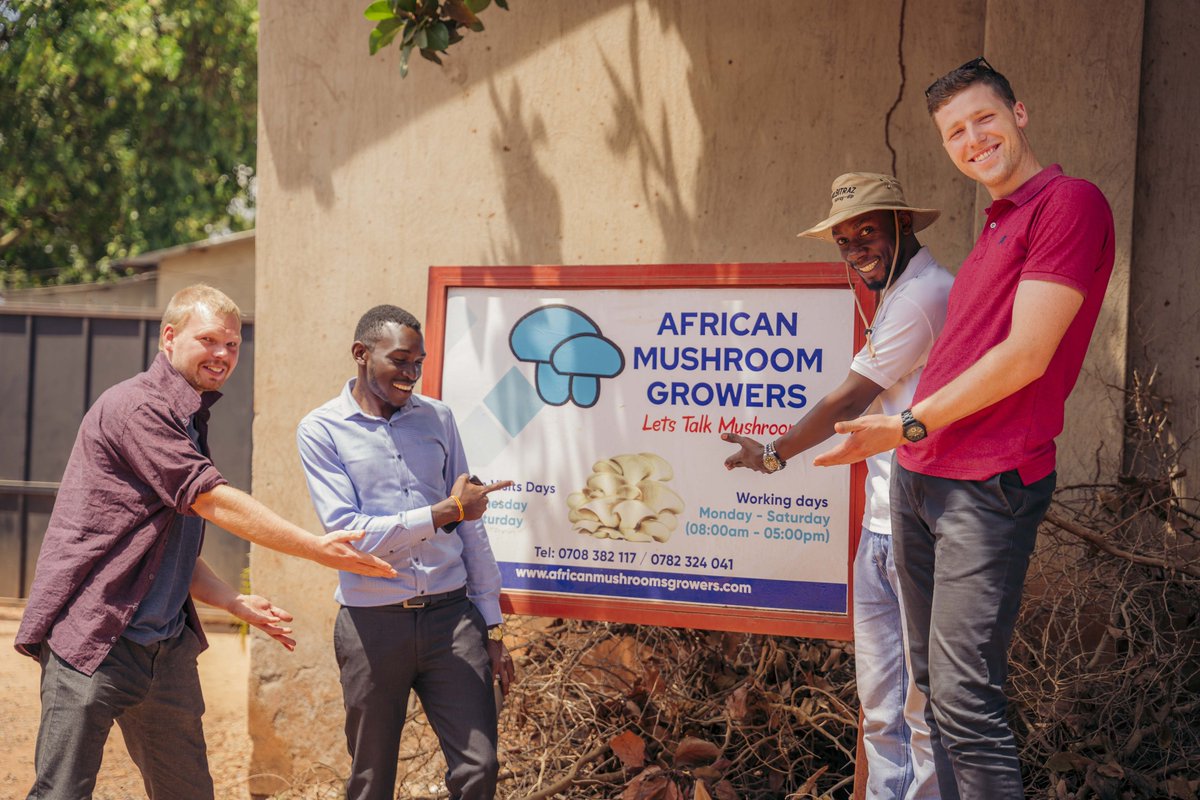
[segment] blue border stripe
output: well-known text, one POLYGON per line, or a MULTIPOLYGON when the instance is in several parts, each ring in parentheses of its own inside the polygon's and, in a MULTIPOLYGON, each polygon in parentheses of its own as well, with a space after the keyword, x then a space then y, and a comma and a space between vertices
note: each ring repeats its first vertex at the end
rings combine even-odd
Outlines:
POLYGON ((847 584, 774 580, 731 576, 656 572, 548 564, 499 562, 504 588, 508 590, 554 592, 566 594, 611 596, 628 599, 665 601, 695 604, 846 614, 848 590, 847 584), (750 588, 746 592, 727 587, 732 584, 750 588))

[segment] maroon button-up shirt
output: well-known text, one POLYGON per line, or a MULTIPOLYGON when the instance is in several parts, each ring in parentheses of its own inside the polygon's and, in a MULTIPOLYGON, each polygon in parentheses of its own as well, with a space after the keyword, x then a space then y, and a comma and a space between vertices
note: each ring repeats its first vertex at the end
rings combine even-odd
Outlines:
MULTIPOLYGON (((148 370, 105 391, 84 417, 63 477, 40 553, 30 595, 15 641, 16 650, 35 657, 43 642, 79 671, 91 676, 122 634, 153 581, 177 514, 195 515, 191 508, 199 496, 226 482, 207 455, 198 451, 188 433, 189 420, 195 415, 203 443, 209 407, 221 396, 216 392, 198 393, 171 365, 165 354, 160 353, 148 370)), ((206 645, 191 598, 186 606, 189 625, 206 645)))

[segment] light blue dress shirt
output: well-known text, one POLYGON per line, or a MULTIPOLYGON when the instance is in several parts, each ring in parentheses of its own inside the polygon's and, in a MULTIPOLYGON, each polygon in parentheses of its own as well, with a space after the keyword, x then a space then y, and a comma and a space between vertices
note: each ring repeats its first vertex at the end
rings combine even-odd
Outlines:
POLYGON ((463 521, 450 535, 434 528, 431 506, 447 498, 458 475, 469 472, 458 430, 450 408, 438 400, 415 395, 388 420, 365 413, 351 394, 356 379, 350 379, 340 395, 307 415, 297 429, 297 442, 312 500, 325 530, 365 530, 365 536, 353 545, 386 561, 399 573, 394 578, 368 577, 340 571, 335 600, 346 606, 379 606, 467 587, 468 595, 489 626, 502 622, 499 604, 501 577, 481 520, 463 521))

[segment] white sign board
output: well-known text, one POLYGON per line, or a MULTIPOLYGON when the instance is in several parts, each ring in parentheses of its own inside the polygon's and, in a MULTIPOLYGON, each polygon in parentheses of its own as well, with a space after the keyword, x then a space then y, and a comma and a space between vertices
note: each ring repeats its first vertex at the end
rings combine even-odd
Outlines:
MULTIPOLYGON (((454 410, 471 467, 485 482, 512 480, 512 488, 492 494, 485 521, 508 597, 575 599, 574 608, 593 603, 627 613, 586 615, 639 621, 647 609, 680 614, 729 620, 766 613, 776 631, 790 614, 848 617, 851 540, 861 521, 861 503, 852 503, 850 468, 816 468, 799 458, 775 476, 723 467, 734 446, 719 439, 720 433, 737 433, 766 442, 777 437, 844 378, 855 349, 855 304, 847 284, 825 286, 517 287, 450 285, 438 290, 444 305, 438 352, 441 397, 454 410)), ((709 627, 761 629, 744 622, 709 627)))

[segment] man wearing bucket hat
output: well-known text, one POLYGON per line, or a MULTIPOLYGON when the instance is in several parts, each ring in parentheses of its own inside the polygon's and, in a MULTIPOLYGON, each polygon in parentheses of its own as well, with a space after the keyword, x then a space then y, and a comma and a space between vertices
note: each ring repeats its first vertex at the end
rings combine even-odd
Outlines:
POLYGON ((1087 181, 1065 176, 1057 165, 1042 168, 1025 135, 1030 116, 1005 78, 979 57, 943 76, 926 90, 927 105, 945 149, 960 171, 986 188, 992 199, 981 235, 957 275, 945 329, 929 357, 911 407, 898 414, 869 415, 837 426, 848 438, 813 462, 819 465, 849 463, 895 447, 892 516, 914 674, 931 702, 931 733, 943 798, 1023 798, 1024 794, 1016 744, 1006 719, 1007 656, 1038 526, 1048 508, 1056 480, 1054 439, 1063 429, 1065 402, 1079 374, 1114 265, 1114 229, 1111 211, 1100 189, 1087 181))
MULTIPOLYGON (((913 207, 905 200, 900 182, 887 174, 851 173, 839 177, 832 183, 832 206, 828 218, 800 234, 837 244, 849 278, 852 268, 868 288, 881 293, 874 319, 868 325, 867 344, 854 358, 844 381, 822 399, 782 437, 765 445, 746 437, 724 433, 721 439, 739 445, 739 451, 726 459, 726 468, 744 467, 771 474, 784 468, 788 460, 834 435, 834 423, 853 418, 869 408, 890 415, 908 407, 930 350, 945 321, 948 292, 954 279, 918 241, 915 234, 937 219, 939 211, 913 207)), ((871 800, 939 797, 924 714, 925 698, 915 688, 907 662, 898 578, 892 553, 889 502, 890 452, 867 459, 867 513, 854 565, 854 620, 858 690, 864 716, 864 741, 869 773, 867 796, 871 800)))

